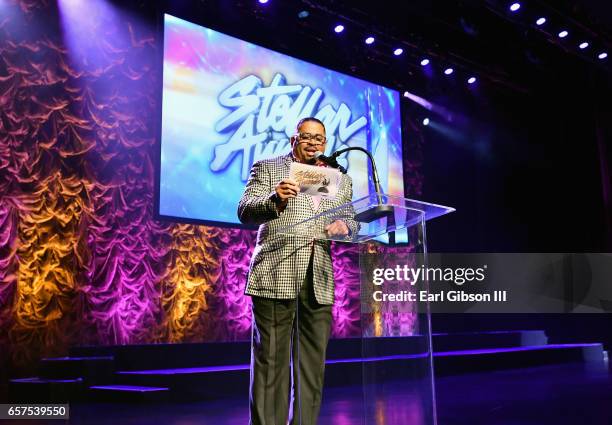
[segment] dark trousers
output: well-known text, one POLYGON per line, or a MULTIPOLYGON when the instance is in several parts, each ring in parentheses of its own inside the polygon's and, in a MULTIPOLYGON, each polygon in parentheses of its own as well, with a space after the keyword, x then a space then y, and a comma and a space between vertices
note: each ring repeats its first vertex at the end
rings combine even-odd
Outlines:
POLYGON ((325 364, 325 353, 330 333, 331 317, 331 305, 321 305, 316 301, 312 284, 312 270, 310 266, 297 300, 283 300, 252 297, 254 318, 251 360, 250 405, 250 424, 255 425, 286 425, 291 412, 291 425, 316 425, 320 408, 325 364))

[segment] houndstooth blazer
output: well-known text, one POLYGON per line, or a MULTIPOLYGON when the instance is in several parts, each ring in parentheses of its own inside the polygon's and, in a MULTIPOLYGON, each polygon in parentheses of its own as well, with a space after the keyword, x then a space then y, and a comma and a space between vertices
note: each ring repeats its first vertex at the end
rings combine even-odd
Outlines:
MULTIPOLYGON (((299 193, 296 198, 290 198, 284 211, 279 213, 273 200, 275 193, 275 185, 284 178, 288 178, 293 155, 289 154, 270 159, 259 161, 253 164, 248 182, 238 206, 238 216, 241 222, 247 224, 259 224, 256 246, 252 255, 245 294, 267 298, 280 299, 295 299, 305 278, 311 255, 313 251, 313 285, 316 298, 319 303, 329 305, 334 303, 334 280, 329 241, 315 240, 311 237, 279 234, 279 229, 295 224, 327 210, 335 208, 352 201, 352 181, 348 175, 343 173, 338 193, 334 199, 322 199, 315 211, 312 196, 299 193)), ((330 219, 316 220, 312 227, 312 235, 323 232, 330 219)), ((351 233, 359 231, 350 212, 342 217, 351 233)))

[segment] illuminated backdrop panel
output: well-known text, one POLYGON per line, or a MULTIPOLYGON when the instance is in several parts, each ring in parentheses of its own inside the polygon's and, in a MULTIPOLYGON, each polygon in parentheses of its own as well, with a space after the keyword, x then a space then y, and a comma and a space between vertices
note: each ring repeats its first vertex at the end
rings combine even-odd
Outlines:
MULTIPOLYGON (((160 215, 237 224, 236 208, 253 162, 289 152, 289 138, 295 131, 295 124, 302 117, 315 116, 325 122, 328 139, 327 153, 349 146, 361 146, 374 153, 384 192, 403 196, 401 129, 398 92, 275 52, 169 15, 165 15, 163 95, 159 211, 160 215)), ((372 190, 367 182, 368 168, 365 155, 354 151, 342 160, 354 180, 354 198, 364 197, 372 190)))

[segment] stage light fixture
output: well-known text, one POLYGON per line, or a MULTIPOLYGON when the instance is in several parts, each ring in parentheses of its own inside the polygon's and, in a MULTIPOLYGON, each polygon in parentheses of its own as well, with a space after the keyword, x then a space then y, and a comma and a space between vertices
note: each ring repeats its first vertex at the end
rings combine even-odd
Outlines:
POLYGON ((608 54, 606 52, 602 52, 598 55, 598 59, 602 60, 606 58, 607 58, 608 54))
POLYGON ((396 56, 398 56, 402 54, 403 53, 403 49, 401 48, 396 48, 393 53, 396 56))
POLYGON ((334 31, 337 33, 341 33, 345 29, 343 25, 339 24, 335 26, 334 31))
POLYGON ((426 58, 424 59, 422 59, 420 63, 423 66, 427 66, 430 62, 430 60, 426 58))
POLYGON ((366 44, 371 45, 373 42, 374 44, 375 38, 371 36, 370 36, 366 38, 365 41, 366 44))
POLYGON ((430 122, 429 118, 424 118, 422 122, 422 123, 424 126, 428 126, 430 122))
POLYGON ((542 17, 541 17, 536 20, 536 25, 540 26, 544 24, 545 22, 546 24, 546 18, 542 17))
POLYGON ((588 47, 589 45, 589 43, 587 42, 582 42, 579 46, 580 49, 584 49, 588 47))
POLYGON ((309 16, 309 12, 307 10, 303 10, 298 13, 298 18, 303 19, 307 18, 309 16))
POLYGON ((567 32, 569 31, 564 30, 560 32, 559 32, 558 36, 559 38, 563 38, 567 37, 569 33, 567 32))
POLYGON ((264 4, 268 3, 269 0, 258 0, 260 4, 264 4))
POLYGON ((470 77, 467 81, 468 84, 474 84, 477 80, 476 78, 472 76, 473 77, 470 77))
POLYGON ((521 6, 521 4, 517 2, 516 2, 512 4, 511 4, 509 8, 512 12, 515 12, 519 10, 521 6))
POLYGON ((444 74, 447 75, 451 75, 454 71, 454 69, 450 67, 444 70, 444 74))

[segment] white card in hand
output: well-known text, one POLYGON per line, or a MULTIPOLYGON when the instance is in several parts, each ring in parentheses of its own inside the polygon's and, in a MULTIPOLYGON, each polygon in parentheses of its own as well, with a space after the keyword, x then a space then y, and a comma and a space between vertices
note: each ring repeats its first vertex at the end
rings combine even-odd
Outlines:
POLYGON ((296 162, 292 162, 291 164, 289 177, 297 182, 300 187, 300 192, 313 196, 320 196, 324 198, 335 198, 338 191, 341 178, 341 173, 337 170, 332 168, 309 165, 296 162))

